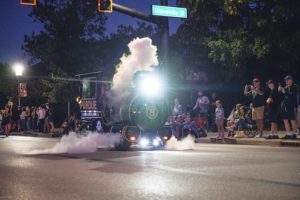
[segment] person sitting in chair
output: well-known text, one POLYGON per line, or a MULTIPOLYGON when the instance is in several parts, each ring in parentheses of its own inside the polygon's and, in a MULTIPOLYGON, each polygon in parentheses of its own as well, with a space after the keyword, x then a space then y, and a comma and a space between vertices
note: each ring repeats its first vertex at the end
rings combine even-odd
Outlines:
POLYGON ((193 122, 191 117, 189 114, 186 119, 185 124, 183 128, 183 132, 185 135, 190 134, 194 135, 197 139, 199 137, 198 134, 198 128, 194 122, 193 122))
MULTIPOLYGON (((240 117, 240 107, 242 106, 241 104, 237 104, 236 107, 236 111, 231 114, 228 119, 230 119, 230 121, 227 121, 227 127, 229 127, 235 124, 235 123, 240 117)), ((227 136, 228 137, 232 136, 231 135, 230 131, 227 136)), ((229 129, 228 130, 229 132, 229 129)))
MULTIPOLYGON (((239 134, 239 132, 243 130, 243 127, 245 123, 247 115, 245 112, 245 109, 244 106, 240 107, 240 118, 236 120, 236 121, 232 126, 228 127, 225 128, 231 131, 234 131, 235 128, 238 128, 238 131, 235 137, 239 134)), ((240 137, 248 137, 244 134, 240 135, 238 136, 240 137)))

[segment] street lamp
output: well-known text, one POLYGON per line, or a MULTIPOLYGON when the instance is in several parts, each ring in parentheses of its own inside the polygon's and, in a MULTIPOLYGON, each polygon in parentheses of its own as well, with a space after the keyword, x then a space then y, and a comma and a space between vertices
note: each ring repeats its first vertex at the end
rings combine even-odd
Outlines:
POLYGON ((19 77, 23 75, 22 74, 24 67, 20 64, 16 64, 18 65, 15 65, 14 69, 16 73, 16 75, 18 78, 18 103, 20 107, 20 86, 19 77))

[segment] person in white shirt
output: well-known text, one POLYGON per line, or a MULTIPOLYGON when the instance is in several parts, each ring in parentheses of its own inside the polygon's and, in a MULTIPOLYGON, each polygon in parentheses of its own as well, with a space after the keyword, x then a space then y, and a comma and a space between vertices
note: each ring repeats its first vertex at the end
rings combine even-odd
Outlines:
POLYGON ((182 108, 180 104, 179 105, 179 101, 177 98, 174 100, 175 106, 174 105, 173 115, 175 116, 182 115, 182 108))
POLYGON ((37 111, 37 113, 39 116, 39 133, 43 133, 43 127, 44 125, 46 112, 45 107, 44 105, 41 105, 39 111, 37 111))

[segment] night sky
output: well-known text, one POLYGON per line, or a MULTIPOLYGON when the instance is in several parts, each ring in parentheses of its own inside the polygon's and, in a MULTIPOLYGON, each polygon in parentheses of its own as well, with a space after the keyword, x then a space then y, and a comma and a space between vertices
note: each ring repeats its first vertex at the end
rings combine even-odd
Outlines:
MULTIPOLYGON (((20 4, 20 0, 0 0, 0 63, 7 63, 14 66, 14 63, 22 63, 26 66, 27 61, 22 58, 22 56, 24 53, 21 49, 21 47, 24 42, 24 34, 31 35, 32 32, 39 33, 43 28, 43 24, 39 23, 33 23, 33 18, 27 16, 31 10, 30 6, 20 4)), ((137 20, 141 22, 143 21, 120 13, 115 11, 111 13, 106 13, 108 19, 105 26, 107 30, 105 34, 109 35, 109 33, 117 31, 117 26, 121 24, 126 25, 130 25, 135 28, 137 20)), ((115 0, 112 2, 131 8, 135 8, 139 11, 150 14, 150 5, 160 5, 160 0, 115 0)), ((170 28, 170 35, 176 32, 178 26, 182 23, 180 19, 169 18, 170 28)), ((169 0, 169 6, 175 6, 176 0, 169 0)), ((152 24, 153 28, 157 25, 152 24)))

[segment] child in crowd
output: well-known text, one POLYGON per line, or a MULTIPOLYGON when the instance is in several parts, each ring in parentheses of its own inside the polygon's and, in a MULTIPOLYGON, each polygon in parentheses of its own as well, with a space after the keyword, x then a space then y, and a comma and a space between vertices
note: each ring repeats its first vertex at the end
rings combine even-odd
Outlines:
POLYGON ((184 124, 183 131, 185 135, 189 134, 189 133, 193 135, 197 138, 199 137, 198 134, 198 127, 196 125, 192 120, 191 116, 189 114, 186 119, 185 126, 184 124))
POLYGON ((171 117, 168 117, 168 121, 164 124, 167 125, 173 125, 175 120, 174 120, 173 116, 169 116, 171 117))
POLYGON ((215 111, 215 121, 217 125, 218 131, 218 138, 222 138, 226 137, 224 135, 224 129, 223 125, 224 121, 224 110, 222 106, 222 102, 219 100, 217 100, 216 103, 216 107, 217 107, 215 111), (222 131, 222 137, 221 134, 221 129, 222 131))

